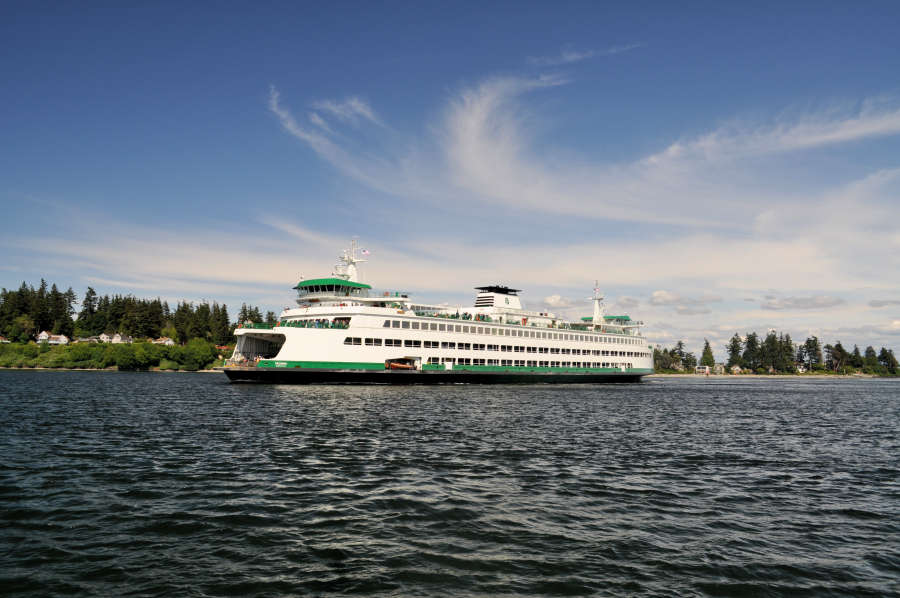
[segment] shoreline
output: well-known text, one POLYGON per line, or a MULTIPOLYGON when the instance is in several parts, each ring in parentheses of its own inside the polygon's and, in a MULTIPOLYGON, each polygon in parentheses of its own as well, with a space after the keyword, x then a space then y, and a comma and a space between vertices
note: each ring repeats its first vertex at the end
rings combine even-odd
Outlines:
POLYGON ((99 372, 126 373, 133 372, 156 373, 218 373, 220 370, 212 369, 206 369, 190 371, 191 370, 177 370, 153 368, 145 370, 120 370, 116 367, 108 368, 58 368, 36 367, 0 367, 0 371, 55 371, 78 372, 99 372))

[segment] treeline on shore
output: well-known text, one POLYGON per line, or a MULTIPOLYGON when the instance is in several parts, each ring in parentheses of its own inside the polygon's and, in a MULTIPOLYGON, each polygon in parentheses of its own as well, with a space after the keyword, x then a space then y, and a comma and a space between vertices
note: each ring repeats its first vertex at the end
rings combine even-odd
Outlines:
POLYGON ((46 343, 10 343, 0 344, 0 367, 9 368, 114 369, 132 371, 156 369, 169 370, 196 371, 213 367, 224 356, 211 341, 195 338, 188 341, 184 346, 176 345, 172 346, 156 345, 146 342, 138 342, 131 344, 80 343, 69 345, 50 346, 46 343))
MULTIPOLYGON (((830 373, 846 375, 860 373, 882 376, 900 376, 900 366, 892 350, 884 347, 877 351, 870 345, 862 352, 856 344, 850 352, 839 342, 822 345, 816 336, 808 337, 804 343, 795 344, 789 334, 771 331, 763 337, 754 332, 747 334, 743 337, 736 333, 725 347, 728 357, 725 365, 725 373, 785 374, 804 373, 830 373)), ((704 338, 704 346, 699 361, 692 352, 685 351, 684 343, 679 340, 673 348, 654 348, 654 368, 659 372, 693 371, 697 365, 715 367, 715 361, 709 341, 704 338)))
POLYGON ((117 332, 137 339, 167 337, 185 346, 191 339, 203 339, 215 345, 223 345, 233 341, 233 332, 238 322, 252 321, 274 323, 276 319, 274 312, 268 312, 264 318, 259 309, 243 304, 235 321, 230 321, 226 304, 203 302, 196 305, 190 302, 179 302, 173 311, 167 302, 159 299, 140 299, 130 295, 99 295, 89 286, 77 312, 75 308, 77 300, 73 290, 60 291, 56 284, 49 286, 43 278, 37 289, 23 282, 18 290, 0 289, 0 334, 13 342, 27 343, 42 331, 65 335, 70 338, 95 337, 103 333, 112 334, 117 332))

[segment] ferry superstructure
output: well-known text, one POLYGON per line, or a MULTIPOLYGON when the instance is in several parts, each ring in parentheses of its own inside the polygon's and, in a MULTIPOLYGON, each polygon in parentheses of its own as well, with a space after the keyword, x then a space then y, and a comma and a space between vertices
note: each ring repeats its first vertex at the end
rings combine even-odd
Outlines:
POLYGON ((300 281, 295 287, 298 307, 284 309, 275 324, 243 323, 236 330, 237 343, 233 354, 222 369, 232 381, 263 381, 285 383, 521 383, 635 382, 652 372, 652 351, 639 329, 644 325, 626 315, 604 315, 601 295, 596 288, 592 298, 594 315, 570 322, 551 313, 523 309, 518 290, 499 285, 478 286, 473 306, 426 305, 414 302, 407 293, 395 291, 374 292, 371 286, 360 281, 357 264, 362 262, 355 240, 340 258, 330 277, 300 281))

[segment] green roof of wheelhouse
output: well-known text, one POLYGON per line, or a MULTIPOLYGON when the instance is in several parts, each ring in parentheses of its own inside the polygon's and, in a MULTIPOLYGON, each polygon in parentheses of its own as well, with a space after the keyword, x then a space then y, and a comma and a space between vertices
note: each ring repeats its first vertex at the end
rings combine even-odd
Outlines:
MULTIPOLYGON (((608 315, 604 316, 604 320, 615 320, 630 321, 630 316, 626 315, 608 315)), ((590 316, 582 317, 582 321, 592 321, 594 317, 590 316)))
POLYGON ((332 285, 353 288, 371 289, 372 287, 366 284, 337 278, 323 278, 319 279, 313 279, 300 281, 293 289, 304 289, 313 286, 317 286, 332 285))

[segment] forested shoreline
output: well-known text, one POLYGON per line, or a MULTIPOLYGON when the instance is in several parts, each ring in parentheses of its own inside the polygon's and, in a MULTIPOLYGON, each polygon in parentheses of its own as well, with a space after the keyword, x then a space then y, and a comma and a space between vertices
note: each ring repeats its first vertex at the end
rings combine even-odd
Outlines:
MULTIPOLYGON (((882 347, 877 352, 871 344, 861 351, 857 344, 849 352, 840 341, 823 345, 816 336, 810 336, 802 343, 794 343, 789 334, 770 331, 763 338, 754 331, 741 336, 736 332, 724 348, 728 357, 723 365, 726 374, 796 374, 800 373, 849 375, 858 373, 879 376, 900 376, 900 367, 892 349, 882 347)), ((692 372, 697 365, 713 368, 716 364, 709 341, 705 339, 699 361, 693 352, 686 351, 684 343, 679 340, 673 348, 654 348, 654 367, 657 372, 666 373, 692 372)))
POLYGON ((263 316, 257 307, 242 305, 235 320, 231 322, 226 304, 204 301, 197 304, 181 301, 172 309, 164 300, 139 298, 132 295, 99 295, 89 286, 79 304, 71 286, 64 291, 42 279, 37 289, 24 283, 16 290, 0 289, 0 335, 10 342, 0 344, 0 367, 145 370, 154 368, 192 371, 211 367, 234 341, 234 330, 239 322, 276 322, 272 311, 263 316), (79 338, 96 340, 103 333, 108 334, 119 333, 133 338, 135 342, 118 344, 77 342, 79 338), (72 340, 72 344, 56 346, 36 342, 36 336, 45 331, 54 335, 64 335, 72 340), (173 339, 174 346, 154 344, 148 341, 162 337, 173 339))

